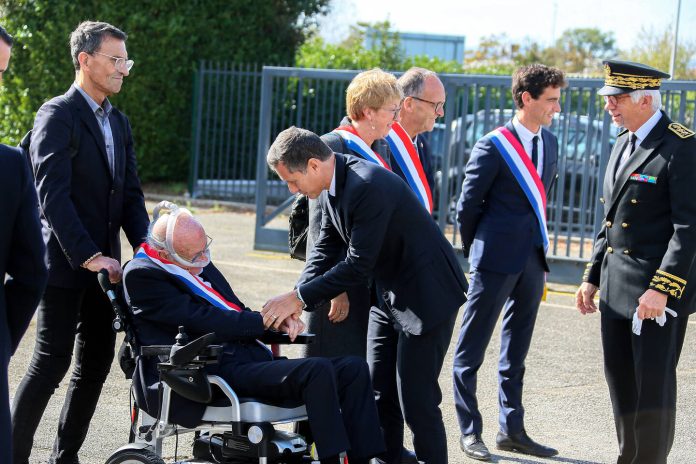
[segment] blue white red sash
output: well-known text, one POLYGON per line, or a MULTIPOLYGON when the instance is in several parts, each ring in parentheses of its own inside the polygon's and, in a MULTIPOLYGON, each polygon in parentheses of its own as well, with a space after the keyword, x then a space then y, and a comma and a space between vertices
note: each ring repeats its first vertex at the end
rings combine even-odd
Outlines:
MULTIPOLYGON (((182 268, 167 260, 160 257, 156 251, 146 243, 143 243, 133 258, 141 258, 148 259, 170 274, 182 281, 191 291, 191 292, 207 301, 212 305, 220 309, 227 311, 234 311, 241 312, 243 309, 238 305, 225 299, 222 295, 201 279, 182 268)), ((264 344, 258 340, 256 342, 273 355, 272 351, 264 344)))
POLYGON ((397 163, 403 172, 407 182, 428 212, 432 214, 433 205, 432 194, 422 164, 412 140, 403 128, 399 123, 394 123, 389 133, 386 138, 391 150, 392 157, 397 163))
POLYGON ((223 310, 240 312, 243 309, 238 305, 225 299, 222 295, 201 279, 171 262, 160 257, 156 251, 146 243, 144 243, 134 257, 148 259, 183 282, 194 294, 204 299, 214 306, 223 310))
POLYGON ((391 169, 381 156, 371 149, 358 134, 356 130, 353 126, 348 125, 336 128, 333 132, 337 134, 342 138, 349 149, 358 154, 364 159, 377 164, 391 171, 391 169))
POLYGON ((504 127, 500 127, 491 132, 487 135, 495 145, 515 177, 528 199, 537 217, 540 227, 545 251, 548 250, 549 242, 546 218, 546 194, 545 189, 536 169, 519 141, 510 130, 504 127))

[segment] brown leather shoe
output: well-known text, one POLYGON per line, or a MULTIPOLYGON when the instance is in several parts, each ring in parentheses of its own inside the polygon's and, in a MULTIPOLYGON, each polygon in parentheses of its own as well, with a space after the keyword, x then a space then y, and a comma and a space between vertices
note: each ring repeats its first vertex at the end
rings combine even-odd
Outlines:
POLYGON ((465 435, 460 436, 460 446, 463 452, 470 458, 482 461, 490 461, 491 455, 480 435, 476 433, 465 435))

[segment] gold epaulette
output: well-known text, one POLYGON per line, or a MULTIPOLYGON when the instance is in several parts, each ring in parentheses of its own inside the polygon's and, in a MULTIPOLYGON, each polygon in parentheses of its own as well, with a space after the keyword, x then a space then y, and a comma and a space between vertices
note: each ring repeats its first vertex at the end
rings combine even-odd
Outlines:
POLYGON ((685 139, 694 136, 695 132, 689 129, 681 124, 677 123, 673 123, 669 124, 668 129, 676 134, 679 138, 685 139))
POLYGON ((593 264, 592 262, 588 262, 586 265, 583 275, 582 279, 585 283, 589 278, 589 275, 593 264))
POLYGON ((683 279, 666 272, 658 269, 650 282, 649 288, 662 292, 676 299, 680 299, 685 288, 687 282, 683 279))

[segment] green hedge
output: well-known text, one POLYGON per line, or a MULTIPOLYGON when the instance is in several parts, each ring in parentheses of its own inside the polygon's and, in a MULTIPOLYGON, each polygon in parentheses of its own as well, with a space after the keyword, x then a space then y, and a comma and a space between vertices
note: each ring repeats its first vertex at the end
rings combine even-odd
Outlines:
POLYGON ((88 19, 108 22, 128 33, 127 50, 135 64, 119 95, 113 97, 112 102, 129 116, 133 128, 141 178, 145 181, 181 181, 187 178, 189 164, 193 76, 199 60, 268 63, 290 63, 317 14, 325 11, 329 0, 157 0, 83 1, 47 0, 14 1, 0 0, 0 22, 16 40, 9 71, 5 75, 4 87, 0 91, 0 142, 15 145, 32 125, 35 112, 43 102, 67 90, 75 76, 69 50, 69 35, 79 22, 88 19))

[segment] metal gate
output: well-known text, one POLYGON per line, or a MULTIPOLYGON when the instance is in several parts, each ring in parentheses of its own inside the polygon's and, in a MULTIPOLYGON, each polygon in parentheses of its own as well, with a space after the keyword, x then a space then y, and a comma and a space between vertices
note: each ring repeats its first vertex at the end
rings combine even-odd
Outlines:
MULTIPOLYGON (((272 141, 279 132, 291 125, 307 128, 320 135, 334 129, 345 114, 345 88, 358 71, 304 69, 281 67, 264 67, 259 81, 258 71, 206 69, 204 77, 199 77, 198 117, 194 119, 194 127, 198 123, 192 168, 193 195, 242 200, 255 192, 257 216, 255 242, 256 249, 287 251, 287 210, 293 199, 284 184, 267 168, 265 157, 272 141), (248 169, 249 134, 257 135, 255 180, 248 169), (211 194, 204 191, 207 184, 218 186, 211 194), (235 125, 235 133, 224 127, 230 124, 235 125), (239 119, 233 116, 233 111, 245 115, 239 119), (235 171, 228 166, 246 166, 235 171)), ((617 133, 603 107, 603 99, 595 93, 604 84, 601 79, 570 78, 568 87, 562 91, 561 112, 550 127, 559 139, 559 176, 553 189, 548 193, 547 212, 550 240, 549 259, 553 269, 550 278, 557 282, 578 283, 602 217, 598 196, 610 152, 617 133)), ((444 74, 439 76, 447 92, 445 116, 429 135, 436 170, 435 207, 438 224, 457 250, 460 246, 458 234, 453 224, 454 203, 460 192, 465 165, 472 147, 481 136, 510 119, 514 107, 510 91, 511 77, 444 74)), ((667 81, 662 87, 664 109, 673 119, 693 128, 695 124, 696 82, 667 81)))

